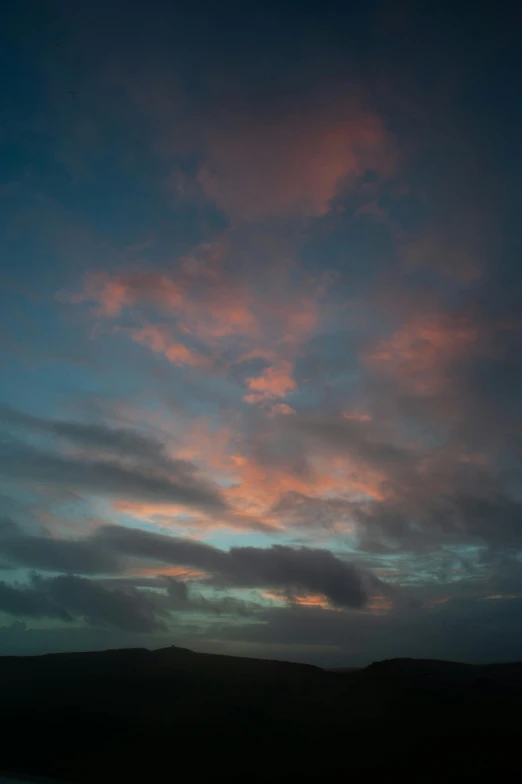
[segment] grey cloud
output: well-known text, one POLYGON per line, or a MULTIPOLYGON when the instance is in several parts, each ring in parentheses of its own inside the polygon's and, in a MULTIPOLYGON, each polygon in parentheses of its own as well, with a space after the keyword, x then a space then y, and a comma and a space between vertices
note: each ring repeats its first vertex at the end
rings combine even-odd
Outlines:
POLYGON ((228 558, 227 553, 209 545, 196 541, 119 526, 103 526, 95 534, 92 540, 101 547, 109 548, 115 552, 142 558, 147 558, 174 565, 192 566, 212 572, 226 568, 228 558))
POLYGON ((324 594, 334 604, 341 606, 362 606, 367 599, 366 576, 363 570, 345 562, 327 550, 304 548, 294 548, 285 546, 232 548, 226 552, 202 543, 120 527, 109 526, 99 530, 96 536, 99 541, 119 552, 144 557, 154 558, 163 562, 200 568, 211 573, 213 582, 230 587, 276 587, 292 592, 304 591, 324 594))
POLYGON ((292 417, 286 426, 301 439, 310 439, 329 449, 339 452, 354 454, 372 466, 394 471, 411 466, 418 458, 418 454, 410 448, 394 443, 390 433, 390 440, 383 440, 384 427, 382 421, 377 425, 371 422, 347 419, 339 413, 320 416, 313 415, 292 417))
POLYGON ((168 594, 177 602, 184 604, 188 602, 189 596, 189 590, 186 583, 173 577, 166 577, 165 579, 168 594))
POLYGON ((18 617, 40 617, 59 618, 66 621, 83 620, 93 625, 107 625, 131 632, 151 632, 162 627, 157 615, 163 612, 153 598, 135 589, 110 589, 99 583, 82 577, 63 575, 47 579, 35 574, 28 585, 9 585, 0 581, 0 610, 18 617))
POLYGON ((446 544, 486 545, 495 549, 510 548, 519 549, 522 544, 522 503, 511 488, 503 482, 500 475, 493 479, 487 471, 472 469, 471 476, 460 467, 449 462, 449 472, 442 477, 433 469, 421 477, 412 472, 407 486, 390 498, 378 502, 372 501, 353 506, 354 519, 359 523, 360 542, 362 547, 367 549, 381 545, 384 549, 402 547, 415 550, 427 549, 446 544))
POLYGON ((168 476, 151 473, 146 468, 138 468, 113 461, 86 458, 42 451, 24 443, 11 441, 0 445, 0 474, 13 479, 27 480, 99 494, 115 495, 138 501, 179 504, 201 508, 214 513, 226 511, 226 505, 216 488, 201 480, 187 477, 186 465, 178 466, 173 462, 168 476))
MULTIPOLYGON (((105 526, 83 541, 50 540, 45 537, 30 536, 9 528, 0 538, 0 553, 19 566, 68 570, 72 572, 101 573, 121 570, 121 557, 129 556, 165 564, 194 567, 208 573, 207 582, 218 586, 250 588, 273 587, 283 589, 290 595, 301 591, 324 594, 334 604, 340 606, 362 606, 366 602, 369 587, 378 585, 367 571, 347 563, 327 550, 274 546, 267 548, 245 547, 225 551, 200 542, 116 526, 105 526)), ((178 590, 178 600, 181 588, 173 582, 170 590, 178 590)))
MULTIPOLYGON (((263 608, 245 623, 220 623, 211 627, 201 625, 196 629, 177 622, 168 633, 159 630, 146 635, 146 645, 151 648, 164 647, 173 644, 209 652, 226 652, 233 655, 276 656, 330 666, 366 665, 376 660, 404 656, 450 659, 472 662, 517 661, 522 659, 522 633, 520 627, 521 598, 488 599, 480 597, 455 599, 431 608, 411 608, 382 615, 374 615, 368 612, 334 611, 320 608, 295 606, 263 608)), ((27 628, 22 622, 0 627, 0 644, 4 654, 23 655, 62 650, 90 650, 127 647, 142 647, 145 641, 142 634, 112 626, 72 626, 57 628, 27 628)))
POLYGON ((265 609, 255 618, 256 622, 239 626, 225 625, 215 631, 214 636, 224 640, 248 643, 254 651, 257 645, 262 650, 265 645, 305 646, 318 647, 318 651, 299 656, 309 661, 332 666, 366 665, 376 660, 399 657, 454 659, 474 663, 501 661, 517 661, 522 659, 522 634, 519 621, 522 599, 505 597, 494 600, 481 597, 454 599, 433 607, 411 607, 381 615, 363 612, 337 611, 320 608, 295 606, 265 609))
POLYGON ((215 587, 209 596, 207 584, 207 596, 195 589, 198 581, 192 580, 185 582, 181 579, 159 573, 157 577, 145 577, 135 576, 102 578, 97 581, 109 587, 156 588, 158 605, 167 611, 180 612, 209 616, 214 615, 229 615, 251 617, 259 612, 265 606, 258 602, 242 600, 233 596, 227 595, 215 587))
POLYGON ((30 535, 23 532, 15 525, 4 524, 0 526, 0 556, 8 563, 33 568, 62 572, 78 572, 84 574, 98 574, 119 572, 122 568, 121 559, 112 552, 99 547, 89 538, 71 540, 54 538, 50 536, 30 535))
POLYGON ((151 437, 126 428, 114 428, 100 423, 85 423, 54 419, 48 419, 23 412, 6 405, 0 405, 0 422, 4 425, 52 434, 68 439, 82 445, 103 449, 126 456, 135 456, 165 461, 164 447, 161 442, 151 437))
POLYGON ((190 584, 169 576, 158 578, 158 584, 163 584, 166 588, 169 599, 167 606, 171 609, 177 611, 186 611, 206 615, 230 615, 246 617, 251 617, 258 613, 262 607, 259 603, 248 601, 243 601, 232 596, 215 595, 207 597, 198 592, 194 591, 190 584))
POLYGON ((50 601, 48 596, 32 587, 22 586, 13 586, 0 581, 0 611, 16 616, 40 618, 41 617, 50 617, 59 618, 63 620, 69 620, 68 614, 62 609, 56 606, 50 601))
POLYGON ((130 589, 122 590, 110 590, 94 581, 82 577, 62 575, 58 577, 47 579, 39 578, 34 580, 36 589, 45 591, 57 605, 64 606, 70 613, 83 618, 90 623, 99 623, 112 625, 127 631, 150 632, 162 627, 157 618, 158 608, 155 602, 142 591, 130 589))
POLYGON ((362 572, 352 565, 345 563, 329 551, 309 548, 295 548, 277 545, 267 549, 250 547, 230 549, 231 564, 229 572, 223 575, 226 581, 232 584, 248 587, 264 586, 277 587, 297 592, 301 589, 324 595, 335 605, 343 607, 359 607, 364 605, 368 597, 366 591, 362 572))
MULTIPOLYGON (((357 525, 363 549, 404 547, 417 549, 434 548, 450 542, 488 543, 492 547, 511 546, 517 548, 522 544, 522 501, 519 494, 520 472, 516 457, 517 437, 493 432, 489 443, 484 443, 487 432, 480 432, 492 426, 496 419, 491 413, 486 424, 475 410, 468 421, 464 411, 453 433, 438 419, 439 432, 433 445, 418 439, 413 447, 403 446, 399 439, 398 421, 392 425, 387 421, 390 411, 386 409, 386 417, 367 421, 347 420, 336 414, 325 416, 299 415, 284 423, 294 441, 294 448, 306 453, 312 443, 336 453, 353 457, 362 470, 374 471, 383 477, 381 487, 385 499, 348 503, 341 498, 320 501, 296 494, 286 494, 272 511, 292 524, 334 526, 336 521, 352 521, 357 525), (475 414, 477 420, 474 440, 472 422, 475 414), (390 437, 383 441, 383 433, 390 437)), ((426 430, 430 403, 424 400, 424 419, 408 423, 414 430, 423 421, 426 430)), ((439 415, 440 398, 433 405, 439 415)), ((412 404, 408 411, 419 413, 412 404)))
POLYGON ((301 528, 316 529, 320 526, 327 530, 332 530, 341 524, 347 526, 353 522, 354 503, 340 498, 322 499, 304 495, 304 494, 292 491, 284 494, 270 512, 285 524, 301 528))

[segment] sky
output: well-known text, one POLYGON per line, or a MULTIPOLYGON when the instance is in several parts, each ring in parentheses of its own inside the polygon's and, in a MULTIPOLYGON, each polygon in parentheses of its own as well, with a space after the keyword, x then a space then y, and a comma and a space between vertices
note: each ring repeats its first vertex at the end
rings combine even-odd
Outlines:
POLYGON ((475 662, 522 659, 522 341, 520 40, 507 4, 394 3, 281 2, 98 2, 18 0, 7 5, 0 43, 2 110, 0 117, 0 650, 12 654, 176 644, 200 651, 305 661, 326 666, 356 666, 395 656, 443 658, 475 662))

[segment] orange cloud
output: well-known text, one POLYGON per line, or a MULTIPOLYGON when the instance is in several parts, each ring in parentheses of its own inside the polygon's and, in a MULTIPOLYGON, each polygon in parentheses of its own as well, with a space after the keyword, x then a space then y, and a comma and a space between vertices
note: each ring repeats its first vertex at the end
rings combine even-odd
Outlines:
POLYGON ((385 614, 389 612, 393 609, 393 602, 389 597, 381 595, 375 595, 370 599, 365 608, 365 610, 374 615, 381 615, 385 614))
POLYGON ((208 577, 207 573, 193 569, 169 565, 163 565, 160 567, 156 564, 155 566, 135 568, 127 571, 125 575, 135 577, 170 577, 181 578, 185 581, 201 581, 208 577))
MULTIPOLYGON (((252 455, 236 454, 232 456, 236 466, 236 482, 224 491, 225 496, 231 507, 243 513, 260 519, 269 524, 280 525, 281 521, 271 511, 285 494, 294 493, 313 498, 326 499, 338 496, 347 499, 365 496, 380 500, 385 497, 386 477, 365 463, 345 456, 333 456, 317 452, 309 455, 310 472, 305 475, 298 474, 290 467, 283 464, 273 464, 268 461, 262 463, 252 455)), ((346 524, 342 523, 341 528, 346 531, 346 524)))
POLYGON ((249 403, 256 403, 277 398, 283 398, 290 392, 296 390, 296 384, 292 375, 293 368, 291 362, 285 360, 281 360, 275 365, 269 367, 256 377, 246 379, 246 385, 251 392, 245 395, 243 399, 249 403))
MULTIPOLYGON (((215 481, 221 488, 230 510, 221 517, 193 510, 189 513, 182 505, 137 503, 122 499, 111 502, 114 510, 162 528, 175 529, 190 537, 202 535, 211 530, 226 528, 237 530, 258 529, 262 526, 280 529, 285 523, 285 516, 274 510, 284 495, 294 493, 316 499, 337 499, 358 500, 362 496, 382 500, 385 496, 386 476, 359 458, 331 453, 318 447, 310 448, 307 457, 310 471, 301 472, 294 470, 291 460, 262 459, 241 436, 234 418, 226 425, 216 427, 211 420, 203 417, 184 422, 176 418, 162 418, 128 408, 117 413, 129 424, 136 422, 143 426, 144 420, 166 440, 166 452, 171 458, 189 461, 195 465, 201 478, 215 481)), ((272 408, 283 407, 278 416, 290 416, 293 410, 287 411, 285 403, 275 403, 268 407, 269 416, 266 421, 265 435, 270 445, 280 428, 270 413, 272 408)), ((338 521, 332 521, 332 529, 345 533, 354 527, 342 512, 338 521)))
POLYGON ((273 591, 265 591, 261 592, 261 596, 266 599, 279 602, 296 604, 300 606, 319 607, 326 609, 333 609, 328 600, 324 595, 316 594, 310 594, 298 595, 292 594, 291 598, 283 591, 271 590, 273 591))

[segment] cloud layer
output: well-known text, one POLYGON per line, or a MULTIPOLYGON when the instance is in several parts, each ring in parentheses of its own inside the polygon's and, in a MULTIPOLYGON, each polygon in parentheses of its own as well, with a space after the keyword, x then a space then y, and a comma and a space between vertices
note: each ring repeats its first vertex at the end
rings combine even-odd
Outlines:
POLYGON ((522 657, 517 626, 521 581, 522 287, 519 257, 520 114, 515 100, 521 49, 502 13, 469 17, 443 1, 431 12, 412 4, 391 15, 379 1, 330 12, 325 4, 307 4, 296 14, 269 2, 261 12, 246 8, 232 16, 203 2, 183 9, 152 0, 143 13, 111 14, 96 0, 80 9, 61 4, 14 49, 12 42, 27 26, 16 8, 10 14, 3 50, 12 85, 5 95, 0 157, 7 176, 0 193, 5 270, 0 293, 2 388, 0 395, 0 625, 10 650, 127 643, 139 636, 166 644, 174 638, 200 649, 360 662, 388 655, 502 656, 496 634, 512 658, 522 657))
MULTIPOLYGON (((371 589, 378 589, 379 581, 364 570, 351 565, 328 551, 303 547, 299 548, 277 545, 268 548, 234 547, 227 552, 204 543, 140 530, 111 526, 102 527, 89 537, 79 540, 61 540, 25 534, 13 525, 5 524, 0 535, 0 552, 7 565, 62 572, 104 575, 118 573, 129 567, 130 559, 161 564, 196 568, 204 574, 203 581, 216 586, 236 588, 280 588, 290 597, 303 593, 320 594, 334 606, 345 607, 359 607, 364 605, 371 589)), ((163 566, 157 565, 159 575, 163 566)))

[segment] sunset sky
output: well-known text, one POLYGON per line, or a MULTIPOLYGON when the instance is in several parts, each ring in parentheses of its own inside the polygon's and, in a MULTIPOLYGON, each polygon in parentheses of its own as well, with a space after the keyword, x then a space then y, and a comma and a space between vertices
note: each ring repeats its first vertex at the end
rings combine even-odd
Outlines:
POLYGON ((178 644, 200 651, 307 661, 327 666, 358 665, 393 656, 436 657, 472 661, 522 659, 522 474, 521 55, 516 23, 491 3, 481 14, 470 4, 398 2, 93 2, 20 0, 9 2, 0 40, 2 88, 0 123, 0 277, 0 652, 17 653, 178 644))

